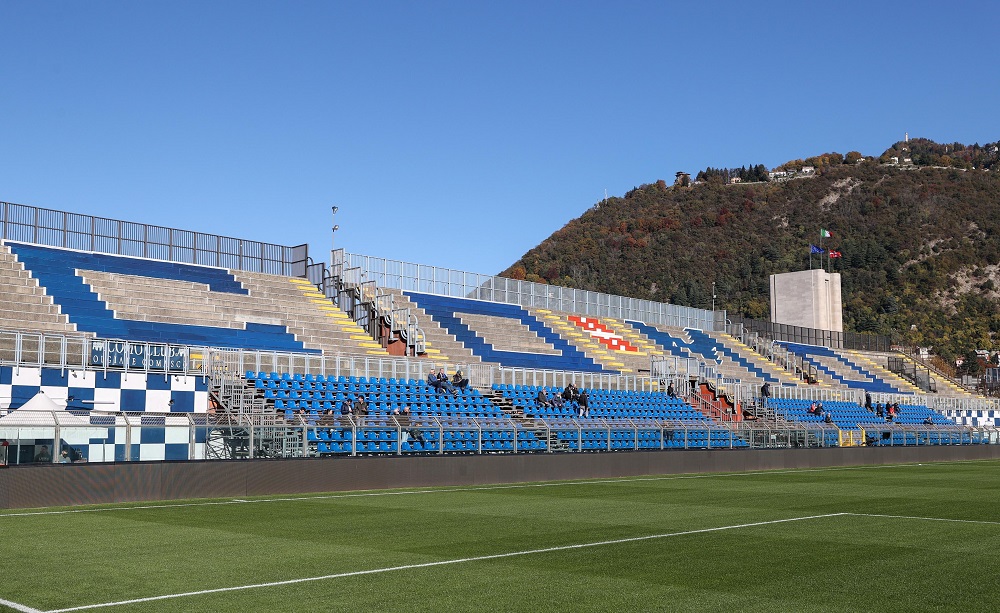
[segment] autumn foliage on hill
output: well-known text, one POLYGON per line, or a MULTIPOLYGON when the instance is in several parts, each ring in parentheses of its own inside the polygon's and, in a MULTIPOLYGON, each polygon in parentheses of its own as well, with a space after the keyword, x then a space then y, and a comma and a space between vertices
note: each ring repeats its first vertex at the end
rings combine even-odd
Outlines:
MULTIPOLYGON (((842 274, 845 329, 893 336, 897 342, 934 347, 944 357, 963 355, 971 349, 1000 349, 1000 175, 996 170, 997 156, 992 145, 959 149, 918 139, 894 145, 886 153, 906 148, 919 168, 907 170, 879 163, 878 159, 861 160, 860 154, 826 154, 788 164, 813 162, 817 176, 781 182, 727 185, 720 181, 707 181, 688 187, 672 187, 661 181, 635 188, 624 196, 599 203, 531 250, 502 274, 511 277, 704 308, 710 307, 712 282, 716 283, 717 307, 765 321, 769 315, 769 274, 809 269, 811 244, 819 245, 821 227, 832 232, 823 247, 841 252, 842 259, 822 260, 822 265, 842 274), (970 166, 967 170, 952 163, 948 168, 933 168, 930 160, 940 161, 945 147, 970 166)), ((820 267, 819 256, 813 256, 812 266, 820 267)))

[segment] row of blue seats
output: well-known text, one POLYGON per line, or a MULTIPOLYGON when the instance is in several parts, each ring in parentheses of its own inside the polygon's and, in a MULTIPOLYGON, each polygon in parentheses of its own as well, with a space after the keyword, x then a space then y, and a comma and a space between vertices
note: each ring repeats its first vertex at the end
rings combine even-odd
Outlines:
MULTIPOLYGON (((933 425, 954 425, 954 422, 943 415, 923 405, 900 404, 898 413, 891 421, 886 417, 880 417, 874 412, 850 402, 836 401, 822 403, 823 411, 829 413, 833 424, 843 428, 852 428, 890 423, 920 425, 930 420, 933 425)), ((813 404, 811 400, 788 399, 771 399, 766 403, 779 414, 797 421, 806 422, 824 421, 824 417, 807 413, 813 404)))
MULTIPOLYGON (((364 397, 367 404, 382 403, 407 404, 427 403, 442 404, 440 403, 480 406, 491 406, 489 399, 479 396, 437 395, 416 395, 410 396, 395 394, 388 395, 380 394, 371 394, 364 397)), ((313 400, 333 402, 339 404, 346 400, 353 402, 358 397, 354 395, 346 395, 342 393, 325 392, 307 392, 266 390, 263 395, 264 400, 313 400)))
POLYGON ((268 381, 277 381, 307 383, 331 383, 371 385, 377 385, 384 386, 388 385, 397 386, 402 385, 427 387, 426 381, 413 379, 402 379, 379 377, 348 376, 342 375, 337 376, 333 375, 326 376, 321 374, 316 375, 312 374, 269 371, 257 371, 247 370, 244 375, 247 380, 253 382, 257 380, 268 381))
MULTIPOLYGON (((307 391, 365 393, 437 393, 436 389, 425 383, 421 385, 358 384, 345 382, 329 382, 287 381, 256 379, 251 381, 255 389, 262 390, 307 391)), ((471 388, 456 388, 457 392, 468 395, 474 393, 471 388)))

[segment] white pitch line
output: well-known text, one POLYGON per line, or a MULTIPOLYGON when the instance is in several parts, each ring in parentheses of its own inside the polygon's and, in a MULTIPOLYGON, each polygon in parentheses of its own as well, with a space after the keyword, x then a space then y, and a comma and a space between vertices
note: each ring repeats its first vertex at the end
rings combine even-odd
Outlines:
POLYGON ((841 515, 875 518, 904 519, 927 521, 943 522, 962 523, 988 525, 1000 525, 1000 521, 978 520, 974 520, 950 518, 927 517, 899 515, 881 514, 855 513, 844 513, 841 515))
POLYGON ((0 519, 8 517, 23 517, 70 514, 177 508, 280 502, 295 502, 317 500, 328 500, 346 498, 433 494, 551 487, 638 482, 651 482, 694 479, 723 478, 856 470, 929 466, 980 461, 981 460, 938 462, 926 464, 910 463, 898 464, 833 467, 806 469, 766 470, 726 473, 695 474, 654 477, 614 478, 580 481, 566 481, 535 483, 527 483, 474 487, 444 487, 429 489, 393 491, 369 491, 339 493, 327 495, 272 498, 265 498, 252 500, 234 499, 219 501, 145 505, 61 510, 55 511, 29 511, 10 513, 0 513, 0 519))
POLYGON ((45 613, 40 610, 33 608, 14 602, 2 599, 0 599, 0 605, 8 607, 13 609, 22 613, 45 613))
POLYGON ((340 573, 321 576, 196 591, 79 606, 34 613, 61 613, 134 604, 201 595, 289 585, 335 579, 465 563, 500 559, 537 554, 563 551, 690 535, 808 520, 842 516, 843 512, 818 515, 797 517, 692 530, 560 546, 438 561, 340 573))

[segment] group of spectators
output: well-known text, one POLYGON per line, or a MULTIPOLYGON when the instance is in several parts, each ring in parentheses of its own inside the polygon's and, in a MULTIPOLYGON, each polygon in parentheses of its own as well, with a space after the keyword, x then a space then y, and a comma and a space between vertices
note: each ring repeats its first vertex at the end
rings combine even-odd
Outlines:
MULTIPOLYGON (((61 451, 55 462, 62 464, 87 462, 87 460, 79 450, 64 445, 61 451)), ((47 445, 41 445, 39 449, 35 454, 33 459, 35 463, 53 463, 53 459, 52 454, 47 445)))
MULTIPOLYGON (((866 391, 865 398, 865 408, 870 412, 874 413, 877 417, 885 419, 888 422, 892 422, 899 414, 900 410, 900 406, 898 402, 892 403, 887 402, 884 406, 880 403, 876 403, 873 407, 871 394, 866 391)), ((934 422, 929 418, 924 423, 929 425, 934 422)))
POLYGON ((572 382, 565 387, 561 393, 555 393, 550 397, 544 388, 540 388, 535 399, 537 405, 541 407, 556 408, 563 408, 569 403, 575 403, 578 416, 582 418, 589 418, 589 397, 586 390, 580 390, 572 382))
POLYGON ((818 417, 822 417, 825 423, 833 423, 832 414, 824 409, 822 403, 813 402, 807 412, 818 417))
POLYGON ((427 381, 428 385, 434 388, 436 393, 450 393, 454 395, 459 394, 459 389, 464 389, 468 386, 469 382, 460 369, 456 371, 450 380, 444 369, 442 368, 436 371, 432 369, 427 376, 427 381))

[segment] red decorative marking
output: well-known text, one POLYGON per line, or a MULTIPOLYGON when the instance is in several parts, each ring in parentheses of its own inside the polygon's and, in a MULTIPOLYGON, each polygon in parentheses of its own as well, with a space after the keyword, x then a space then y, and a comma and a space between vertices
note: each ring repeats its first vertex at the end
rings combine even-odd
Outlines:
POLYGON ((568 320, 572 322, 578 327, 589 332, 592 338, 609 349, 616 351, 638 352, 638 348, 625 339, 618 335, 610 328, 596 319, 574 315, 569 315, 568 320))

